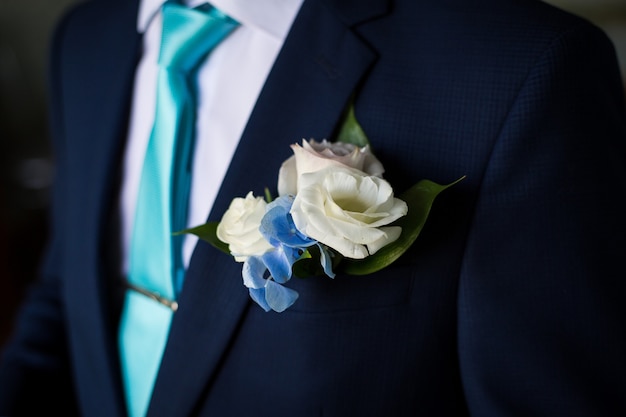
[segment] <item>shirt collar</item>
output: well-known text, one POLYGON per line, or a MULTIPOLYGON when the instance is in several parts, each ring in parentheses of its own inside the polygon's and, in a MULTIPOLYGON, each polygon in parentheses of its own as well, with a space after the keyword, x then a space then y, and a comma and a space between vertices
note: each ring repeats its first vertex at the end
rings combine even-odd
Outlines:
MULTIPOLYGON (((211 0, 210 3, 243 25, 257 28, 281 40, 285 39, 293 21, 299 10, 304 0, 211 0)), ((152 20, 159 11, 165 0, 140 0, 137 27, 138 33, 144 33, 152 20)), ((185 3, 192 7, 205 3, 207 0, 186 0, 185 3)))

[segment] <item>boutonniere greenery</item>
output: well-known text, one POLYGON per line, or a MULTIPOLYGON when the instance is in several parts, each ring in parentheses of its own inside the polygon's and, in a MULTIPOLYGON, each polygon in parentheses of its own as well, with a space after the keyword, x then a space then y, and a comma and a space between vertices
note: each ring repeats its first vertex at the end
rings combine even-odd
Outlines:
POLYGON ((274 199, 266 188, 265 196, 256 196, 251 192, 246 196, 234 198, 220 222, 211 222, 180 232, 194 234, 243 263, 242 269, 243 283, 249 290, 251 298, 266 311, 283 312, 297 301, 298 293, 287 285, 292 276, 303 277, 323 275, 333 279, 336 273, 355 275, 366 275, 387 267, 400 257, 414 242, 424 226, 434 200, 438 194, 459 181, 446 185, 440 185, 428 180, 421 180, 396 198, 391 185, 383 179, 383 166, 372 152, 367 138, 354 114, 354 108, 350 106, 342 125, 336 142, 308 140, 292 145, 293 155, 282 164, 278 177, 278 197, 274 199))

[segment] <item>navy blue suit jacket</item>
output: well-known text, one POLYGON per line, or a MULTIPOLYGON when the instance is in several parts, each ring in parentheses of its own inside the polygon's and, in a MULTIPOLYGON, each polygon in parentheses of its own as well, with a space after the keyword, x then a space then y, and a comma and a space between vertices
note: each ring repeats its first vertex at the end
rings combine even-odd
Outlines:
MULTIPOLYGON (((354 94, 357 114, 394 187, 399 191, 425 177, 444 184, 464 175, 468 178, 438 198, 423 234, 409 252, 385 271, 362 277, 315 278, 290 281, 301 297, 286 313, 266 313, 250 301, 241 279, 241 263, 201 242, 193 254, 148 414, 152 416, 568 416, 626 415, 626 197, 626 115, 621 84, 611 44, 597 27, 533 0, 306 0, 260 95, 210 216, 217 221, 233 198, 275 184, 280 163, 290 155, 289 145, 303 138, 332 138, 344 108, 354 94)), ((121 301, 118 278, 116 208, 133 75, 141 40, 135 32, 136 1, 111 0, 82 3, 61 23, 52 48, 51 105, 57 172, 52 221, 53 235, 41 280, 27 301, 0 370, 0 414, 121 416, 125 415, 115 339, 121 301)))

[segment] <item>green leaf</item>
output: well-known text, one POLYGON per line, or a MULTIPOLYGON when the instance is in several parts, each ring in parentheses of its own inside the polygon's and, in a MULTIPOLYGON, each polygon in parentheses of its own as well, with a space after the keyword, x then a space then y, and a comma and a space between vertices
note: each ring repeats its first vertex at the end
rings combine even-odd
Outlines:
POLYGON ((173 234, 175 235, 192 234, 209 243, 218 249, 226 253, 226 254, 230 254, 230 252, 227 244, 220 240, 217 236, 217 227, 220 222, 209 222, 202 225, 176 232, 173 234))
POLYGON ((414 242, 421 232, 430 212, 434 200, 441 192, 462 180, 464 177, 448 185, 440 185, 428 180, 422 180, 398 197, 408 204, 408 214, 398 220, 393 224, 402 227, 401 235, 396 241, 382 248, 373 255, 361 260, 353 260, 345 259, 340 266, 340 270, 351 275, 364 275, 373 273, 386 267, 399 258, 414 242))
POLYGON ((338 134, 337 141, 345 143, 353 144, 359 147, 363 147, 369 145, 369 141, 365 133, 356 118, 353 102, 351 102, 347 110, 338 134))

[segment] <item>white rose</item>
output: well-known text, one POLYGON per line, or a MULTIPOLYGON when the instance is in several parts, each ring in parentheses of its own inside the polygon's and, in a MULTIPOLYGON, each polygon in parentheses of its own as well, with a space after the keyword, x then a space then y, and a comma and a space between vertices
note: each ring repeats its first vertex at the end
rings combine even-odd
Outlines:
POLYGON ((262 255, 273 248, 260 233, 259 228, 262 219, 265 214, 266 203, 262 197, 254 197, 252 192, 249 192, 245 198, 234 198, 218 225, 216 233, 218 238, 229 245, 229 249, 237 262, 243 262, 250 256, 258 256, 262 255))
POLYGON ((392 188, 389 183, 378 177, 364 175, 361 171, 345 167, 330 166, 319 171, 303 174, 299 177, 299 190, 294 201, 291 212, 295 226, 304 234, 330 247, 348 258, 361 259, 373 254, 386 245, 394 241, 400 236, 401 228, 396 226, 382 227, 405 215, 408 210, 406 202, 394 197, 392 188))
POLYGON ((298 190, 298 178, 303 174, 317 171, 330 166, 344 166, 356 169, 373 176, 381 177, 384 172, 383 166, 370 150, 369 145, 361 148, 354 145, 340 142, 329 142, 325 139, 321 142, 303 140, 302 146, 295 144, 291 146, 294 154, 282 164, 279 172, 278 185, 278 195, 296 194, 298 190))

